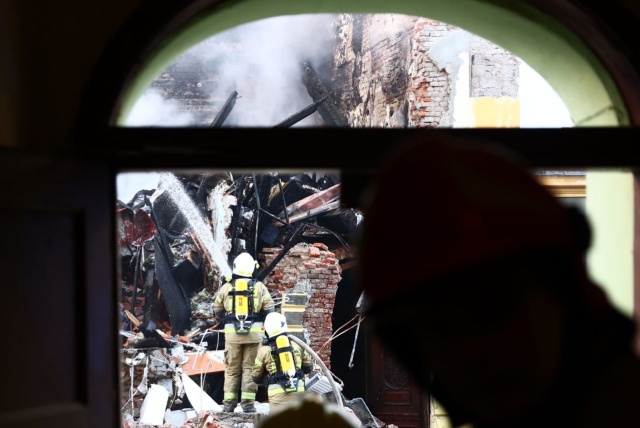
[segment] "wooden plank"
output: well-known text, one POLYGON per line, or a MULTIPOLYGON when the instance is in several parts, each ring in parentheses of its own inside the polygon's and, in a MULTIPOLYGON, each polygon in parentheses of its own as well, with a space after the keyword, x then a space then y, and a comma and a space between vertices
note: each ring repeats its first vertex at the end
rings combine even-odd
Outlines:
POLYGON ((219 350, 217 351, 207 351, 203 353, 189 352, 184 354, 188 357, 188 361, 180 366, 185 374, 189 376, 218 372, 224 372, 225 368, 224 359, 224 351, 219 350))

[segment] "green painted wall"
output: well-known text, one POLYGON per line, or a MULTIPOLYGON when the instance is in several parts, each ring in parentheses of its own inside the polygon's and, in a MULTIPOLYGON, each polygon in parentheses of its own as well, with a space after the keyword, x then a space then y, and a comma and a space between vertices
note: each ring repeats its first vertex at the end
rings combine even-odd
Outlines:
POLYGON ((595 171, 587 173, 587 186, 586 211, 594 229, 593 244, 588 256, 588 261, 590 272, 595 281, 604 287, 612 303, 628 315, 632 315, 633 305, 633 252, 634 218, 633 176, 630 172, 622 171, 595 171))

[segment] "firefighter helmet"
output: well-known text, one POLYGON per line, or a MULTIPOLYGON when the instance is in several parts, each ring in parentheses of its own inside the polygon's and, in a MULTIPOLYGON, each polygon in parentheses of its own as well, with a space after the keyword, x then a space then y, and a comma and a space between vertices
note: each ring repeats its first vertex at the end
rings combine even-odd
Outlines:
POLYGON ((258 268, 258 264, 249 253, 244 252, 240 254, 234 259, 233 266, 233 273, 240 276, 247 277, 252 277, 254 270, 258 268))
POLYGON ((288 329, 287 322, 285 316, 278 312, 270 312, 266 317, 264 323, 265 332, 266 336, 270 338, 283 333, 286 333, 288 329))

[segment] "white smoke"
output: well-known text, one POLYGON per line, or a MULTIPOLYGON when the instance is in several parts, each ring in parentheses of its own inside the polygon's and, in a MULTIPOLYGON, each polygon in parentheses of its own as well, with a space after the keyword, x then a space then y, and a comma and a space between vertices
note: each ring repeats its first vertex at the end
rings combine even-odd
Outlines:
POLYGON ((180 111, 179 105, 176 101, 164 99, 159 91, 153 88, 149 88, 135 103, 126 121, 126 126, 132 127, 143 126, 161 126, 170 127, 189 126, 193 121, 192 115, 188 112, 180 111))
MULTIPOLYGON (((199 90, 212 89, 206 96, 213 104, 214 116, 233 92, 239 92, 236 102, 223 126, 274 126, 313 103, 312 99, 302 81, 302 63, 308 60, 317 71, 330 60, 332 53, 333 23, 337 15, 323 14, 310 14, 274 17, 242 25, 216 35, 190 48, 174 61, 172 70, 190 70, 203 77, 203 81, 198 83, 199 90)), ((127 126, 207 126, 209 123, 197 123, 197 118, 188 112, 180 112, 176 101, 169 102, 157 91, 150 88, 137 102, 127 122, 127 126)), ((322 123, 317 111, 293 126, 312 126, 322 123)))
MULTIPOLYGON (((239 98, 232 112, 225 123, 236 126, 273 126, 311 104, 313 100, 301 80, 302 74, 301 63, 309 60, 316 70, 332 53, 331 44, 332 31, 331 26, 335 19, 334 15, 319 14, 275 17, 240 26, 221 36, 237 41, 239 53, 229 57, 220 70, 220 95, 226 97, 234 90, 238 91, 239 98)), ((317 118, 315 113, 296 125, 315 125, 317 118)))

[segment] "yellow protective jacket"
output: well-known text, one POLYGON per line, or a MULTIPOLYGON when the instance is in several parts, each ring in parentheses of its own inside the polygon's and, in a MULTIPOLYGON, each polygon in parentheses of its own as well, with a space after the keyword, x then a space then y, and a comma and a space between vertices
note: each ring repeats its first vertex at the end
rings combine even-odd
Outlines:
POLYGON ((267 288, 262 282, 255 280, 249 286, 253 286, 253 292, 250 300, 253 304, 253 318, 251 322, 248 334, 240 334, 236 333, 236 325, 237 321, 233 312, 234 305, 233 300, 234 295, 233 291, 236 281, 253 281, 249 278, 239 277, 234 277, 231 281, 224 283, 216 295, 213 305, 214 313, 219 316, 223 317, 225 337, 225 341, 232 343, 260 343, 264 337, 263 326, 263 319, 266 314, 273 311, 275 304, 267 288))
POLYGON ((258 351, 252 373, 253 381, 257 384, 264 384, 267 388, 267 396, 270 397, 276 394, 288 392, 301 392, 305 390, 304 386, 303 375, 312 371, 313 367, 313 362, 309 354, 304 350, 296 342, 291 342, 291 346, 293 350, 294 364, 299 379, 297 391, 285 391, 281 385, 276 382, 274 378, 277 373, 277 366, 272 351, 272 347, 268 344, 261 346, 258 351))

